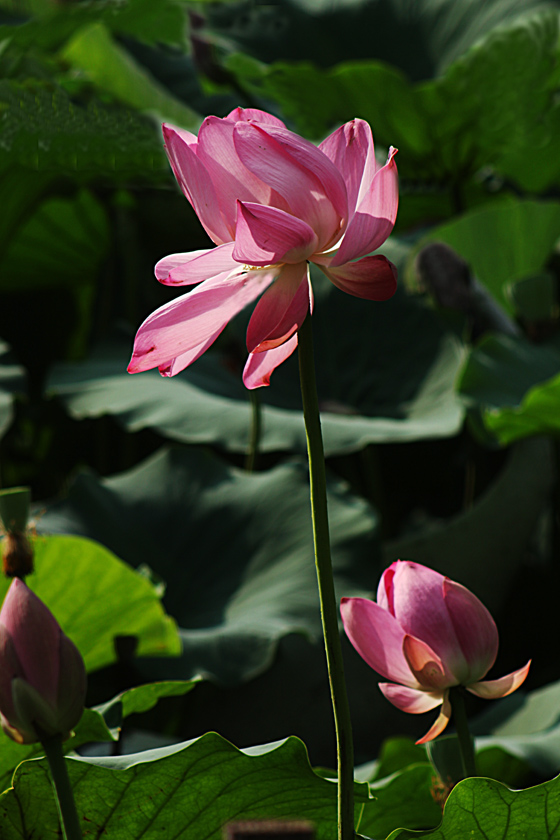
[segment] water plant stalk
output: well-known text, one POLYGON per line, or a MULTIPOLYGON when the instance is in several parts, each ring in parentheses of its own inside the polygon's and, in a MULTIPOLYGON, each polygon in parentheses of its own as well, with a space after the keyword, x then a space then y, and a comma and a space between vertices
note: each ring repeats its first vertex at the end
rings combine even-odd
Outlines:
POLYGON ((73 793, 68 774, 62 747, 62 736, 43 737, 41 743, 48 761, 61 824, 65 840, 82 840, 82 833, 73 793))
POLYGON ((305 422, 309 465, 311 506, 315 556, 324 640, 336 734, 338 789, 338 840, 351 840, 354 836, 353 761, 353 745, 350 712, 346 689, 338 621, 338 606, 335 594, 329 535, 325 463, 316 383, 311 316, 307 316, 298 333, 299 366, 304 418, 305 422))
POLYGON ((477 775, 474 747, 473 740, 469 729, 465 706, 464 689, 460 686, 449 689, 449 698, 451 706, 453 723, 456 730, 459 743, 464 775, 465 778, 477 775))

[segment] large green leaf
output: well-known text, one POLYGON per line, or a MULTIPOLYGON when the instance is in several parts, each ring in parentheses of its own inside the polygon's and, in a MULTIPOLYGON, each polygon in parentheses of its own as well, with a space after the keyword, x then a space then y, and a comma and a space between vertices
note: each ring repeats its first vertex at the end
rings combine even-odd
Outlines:
POLYGON ((534 345, 522 338, 500 335, 491 335, 486 337, 472 350, 458 383, 459 391, 480 413, 483 424, 489 433, 503 445, 507 445, 516 440, 536 435, 560 434, 560 342, 555 340, 542 345, 534 345))
POLYGON ((117 33, 131 36, 148 43, 165 43, 179 45, 184 43, 186 20, 185 10, 183 4, 174 0, 158 0, 157 7, 149 0, 98 0, 98 2, 75 4, 67 8, 59 9, 49 3, 44 13, 37 16, 18 26, 0 26, 0 39, 7 39, 23 48, 31 47, 46 50, 56 50, 79 29, 98 22, 117 33))
POLYGON ((509 789, 498 782, 482 778, 466 779, 454 787, 446 801, 441 828, 413 833, 405 830, 395 830, 387 840, 413 840, 456 840, 461 837, 476 840, 525 840, 529 837, 545 840, 557 840, 560 836, 560 776, 550 781, 526 790, 517 791, 509 789))
POLYGON ((16 165, 33 170, 33 177, 44 190, 45 177, 42 173, 47 170, 50 178, 55 174, 67 174, 74 180, 83 180, 102 175, 112 181, 121 182, 133 177, 144 183, 168 177, 168 168, 158 130, 151 119, 116 105, 110 106, 94 98, 85 106, 73 102, 64 90, 42 81, 24 83, 8 80, 0 81, 0 112, 2 116, 2 146, 0 150, 0 169, 8 169, 16 165))
MULTIPOLYGON (((256 92, 277 102, 301 132, 319 139, 339 123, 358 117, 369 120, 378 143, 386 147, 392 144, 400 148, 399 163, 401 174, 412 181, 428 180, 462 185, 483 166, 490 166, 534 192, 555 184, 560 170, 560 104, 555 98, 558 68, 558 12, 550 10, 512 21, 489 33, 452 64, 440 78, 412 86, 400 69, 375 61, 349 61, 325 70, 310 64, 278 62, 266 66, 232 56, 228 67, 256 92)), ((463 5, 455 24, 465 33, 466 10, 463 5)))
MULTIPOLYGON (((379 304, 345 295, 319 276, 314 277, 316 304, 313 319, 324 443, 327 456, 356 451, 373 442, 400 442, 453 435, 460 429, 465 411, 454 390, 454 381, 463 359, 464 347, 453 333, 447 332, 420 299, 399 289, 393 299, 379 304)), ((131 348, 131 342, 102 346, 84 365, 57 365, 48 381, 48 391, 60 397, 70 414, 79 419, 110 414, 129 431, 150 428, 169 438, 192 443, 210 443, 238 453, 247 450, 251 426, 251 404, 239 372, 231 373, 233 359, 210 353, 175 378, 163 380, 156 371, 129 377, 125 372, 131 348)), ((270 388, 261 389, 257 396, 262 405, 262 431, 259 446, 262 451, 306 451, 296 355, 275 372, 270 388)), ((243 341, 239 330, 238 345, 243 341)))
MULTIPOLYGON (((78 812, 85 829, 110 840, 125 837, 136 840, 158 837, 179 837, 183 840, 221 840, 223 827, 228 822, 246 819, 307 819, 315 824, 317 840, 333 840, 336 836, 336 785, 315 775, 311 769, 303 743, 294 737, 279 743, 239 750, 216 734, 210 733, 190 743, 121 757, 67 759, 70 780, 75 792, 78 812)), ((58 820, 46 760, 24 762, 16 771, 13 787, 0 797, 0 817, 3 827, 3 840, 18 840, 31 836, 37 840, 48 840, 58 829, 58 820)), ((356 819, 368 797, 366 785, 356 785, 356 819)))
POLYGON ((173 96, 136 62, 132 55, 115 42, 107 28, 101 23, 95 23, 78 31, 65 46, 61 56, 74 67, 86 73, 99 89, 110 93, 126 106, 132 107, 140 111, 154 114, 158 120, 168 121, 193 131, 197 130, 202 120, 193 110, 173 96))
MULTIPOLYGON (((163 603, 180 624, 184 650, 180 660, 167 660, 158 676, 188 678, 199 673, 209 674, 226 683, 238 683, 270 666, 279 638, 294 632, 320 637, 320 623, 311 529, 307 472, 300 464, 288 464, 267 472, 251 474, 229 467, 201 450, 163 450, 130 472, 101 481, 85 473, 77 478, 66 501, 50 506, 38 525, 42 531, 72 532, 94 537, 132 565, 146 564, 168 584, 163 603)), ((367 591, 376 577, 376 517, 367 504, 350 495, 345 484, 330 482, 330 502, 333 559, 339 595, 367 591)))
MULTIPOLYGON (((52 611, 65 632, 77 645, 83 656, 88 670, 94 670, 117 661, 115 639, 119 636, 135 636, 137 640, 137 654, 141 656, 176 655, 181 650, 174 621, 164 613, 160 600, 161 594, 144 575, 138 574, 100 544, 75 536, 43 536, 34 539, 35 571, 27 579, 28 584, 52 611)), ((10 582, 3 577, 0 581, 0 600, 4 597, 10 582)))
POLYGON ((538 274, 546 264, 560 235, 560 202, 552 201, 515 200, 511 199, 475 209, 451 221, 435 227, 419 241, 409 257, 405 273, 409 282, 414 283, 414 258, 421 248, 432 242, 443 242, 449 245, 468 262, 477 277, 506 311, 513 313, 514 309, 508 290, 509 284, 526 276, 538 274))

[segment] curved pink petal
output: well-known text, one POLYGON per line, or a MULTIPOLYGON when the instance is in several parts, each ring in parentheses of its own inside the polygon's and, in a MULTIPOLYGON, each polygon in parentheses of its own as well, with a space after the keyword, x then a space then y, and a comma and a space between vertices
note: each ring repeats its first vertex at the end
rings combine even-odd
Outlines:
POLYGON ((496 625, 490 613, 476 596, 463 586, 445 577, 443 584, 443 597, 460 646, 468 667, 468 674, 462 675, 461 682, 465 684, 480 680, 493 665, 497 657, 499 641, 496 625))
POLYGON ((204 228, 212 240, 219 245, 232 240, 234 231, 234 217, 230 229, 226 224, 219 210, 218 197, 209 173, 196 154, 197 144, 196 138, 188 132, 164 123, 163 130, 166 151, 175 176, 183 192, 191 204, 204 228))
POLYGON ((12 582, 5 598, 0 614, 0 622, 11 636, 15 652, 21 668, 21 676, 48 702, 54 706, 56 702, 59 677, 59 649, 61 634, 61 629, 51 612, 26 584, 16 577, 12 582))
POLYGON ((384 677, 412 688, 421 687, 411 670, 403 653, 403 642, 405 634, 398 622, 391 614, 375 603, 365 598, 343 598, 341 602, 341 613, 345 631, 352 645, 368 665, 384 677))
POLYGON ((399 563, 403 561, 395 561, 384 571, 379 582, 376 596, 377 602, 382 608, 388 610, 394 617, 394 590, 393 586, 394 576, 399 563))
POLYGON ((468 675, 469 669, 454 629, 443 595, 444 576, 429 568, 411 561, 397 561, 392 567, 393 573, 391 584, 394 615, 406 633, 426 643, 438 655, 446 670, 454 675, 458 683, 463 683, 468 675))
POLYGON ((271 375, 277 367, 281 364, 293 353, 298 343, 297 332, 291 338, 279 346, 265 352, 251 353, 249 356, 243 372, 243 382, 248 389, 253 389, 269 385, 271 375))
POLYGON ((192 291, 161 307, 149 316, 140 327, 135 338, 132 358, 128 368, 129 372, 134 373, 160 366, 167 368, 171 361, 193 350, 209 340, 212 335, 216 337, 229 321, 233 317, 263 292, 279 273, 279 266, 267 269, 249 271, 225 272, 207 280, 192 291))
POLYGON ((410 635, 405 635, 403 642, 403 652, 408 665, 422 689, 430 691, 440 691, 456 684, 456 680, 447 671, 444 664, 429 645, 421 640, 410 635))
POLYGON ((284 343, 299 329, 310 309, 310 288, 307 263, 301 262, 295 265, 285 265, 275 281, 262 296, 255 307, 248 325, 247 334, 247 347, 250 353, 267 351, 284 343))
POLYGON ((402 711, 409 713, 416 714, 424 713, 433 709, 442 704, 443 700, 443 692, 427 692, 423 690, 411 688, 391 683, 379 683, 378 686, 386 698, 395 706, 402 711))
POLYGON ((339 249, 330 266, 338 266, 362 256, 380 247, 392 231, 396 218, 398 206, 398 175, 394 157, 397 151, 391 147, 387 163, 377 171, 371 183, 350 221, 339 249))
POLYGON ((236 234, 233 252, 234 258, 237 262, 258 266, 264 266, 279 262, 286 263, 300 263, 308 258, 316 249, 318 240, 312 228, 303 221, 294 216, 279 209, 258 204, 238 202, 236 234))
POLYGON ((15 648, 10 634, 6 627, 0 621, 0 708, 5 715, 13 722, 15 714, 13 704, 11 683, 13 678, 23 676, 22 668, 19 662, 15 648))
POLYGON ((418 745, 426 743, 436 738, 444 731, 448 724, 452 713, 451 705, 449 701, 448 692, 446 692, 443 698, 443 703, 442 708, 438 717, 428 732, 420 739, 415 743, 418 745))
POLYGON ((467 686, 467 690, 473 694, 484 699, 498 699, 506 696, 514 692, 525 680, 528 674, 531 663, 531 659, 524 667, 501 678, 494 680, 478 682, 471 685, 467 686))
POLYGON ((346 192, 342 178, 329 159, 312 144, 284 129, 267 125, 266 128, 254 123, 236 123, 234 129, 234 143, 240 159, 247 168, 279 194, 287 204, 284 208, 308 224, 316 233, 319 241, 318 250, 325 250, 342 235, 346 220, 346 192))
POLYGON ((332 283, 344 292, 363 299, 379 301, 387 300, 395 293, 397 286, 397 268, 382 255, 364 257, 357 261, 333 268, 319 264, 319 266, 332 283))
POLYGON ((225 328, 226 324, 221 324, 207 339, 184 353, 172 359, 168 362, 158 366, 159 373, 165 377, 171 377, 179 373, 199 358, 215 341, 225 328))
POLYGON ((259 109, 251 108, 245 108, 237 107, 230 112, 225 119, 237 122, 242 121, 249 122, 251 121, 266 124, 276 125, 285 128, 285 124, 280 119, 273 115, 259 109))
POLYGON ((237 123, 211 116, 203 121, 198 137, 197 156, 208 172, 215 189, 219 209, 225 220, 231 233, 230 239, 234 239, 238 200, 282 207, 288 209, 282 199, 241 161, 234 144, 234 130, 237 123))
POLYGON ((235 244, 234 242, 229 242, 215 248, 169 255, 158 262, 155 267, 156 278, 162 283, 168 285, 189 285, 198 283, 225 271, 231 271, 237 267, 237 263, 232 254, 235 244))
POLYGON ((339 128, 328 137, 319 145, 319 149, 331 160, 343 177, 346 187, 348 202, 348 217, 352 218, 358 204, 365 193, 365 185, 371 185, 377 168, 375 159, 373 138, 369 124, 361 119, 354 119, 339 128))

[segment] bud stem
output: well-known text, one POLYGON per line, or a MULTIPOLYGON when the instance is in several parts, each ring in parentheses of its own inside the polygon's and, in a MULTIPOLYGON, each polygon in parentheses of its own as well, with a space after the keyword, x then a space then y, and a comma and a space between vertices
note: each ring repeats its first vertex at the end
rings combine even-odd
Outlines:
POLYGON ((48 761, 61 824, 65 840, 82 840, 82 832, 68 773, 62 747, 62 736, 55 736, 42 738, 41 743, 48 761))
POLYGON ((468 721, 466 713, 464 695, 464 689, 460 686, 450 688, 449 693, 449 698, 452 710, 452 719, 457 733, 462 761, 464 778, 477 776, 473 738, 470 733, 468 725, 468 721))
POLYGON ((338 773, 338 840, 354 840, 353 764, 353 747, 351 721, 343 668, 342 653, 338 623, 338 606, 335 593, 330 548, 326 485, 325 463, 316 384, 311 317, 309 314, 298 331, 300 381, 307 440, 310 482, 311 507, 316 566, 324 640, 336 733, 338 773))

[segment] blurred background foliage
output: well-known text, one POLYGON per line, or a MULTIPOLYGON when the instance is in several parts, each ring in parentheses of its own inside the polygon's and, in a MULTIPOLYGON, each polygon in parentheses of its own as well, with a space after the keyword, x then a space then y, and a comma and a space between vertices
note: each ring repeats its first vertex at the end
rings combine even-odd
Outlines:
MULTIPOLYGON (((158 124, 167 120, 195 133, 206 114, 225 115, 237 105, 267 109, 316 142, 345 121, 360 116, 371 123, 380 157, 397 145, 402 198, 395 233, 382 250, 399 267, 399 290, 391 302, 374 304, 350 298, 316 278, 315 335, 330 487, 334 556, 339 594, 373 594, 382 568, 399 556, 426 563, 471 587, 495 613, 502 637, 496 674, 535 659, 526 690, 503 702, 497 718, 480 719, 490 767, 508 767, 505 779, 522 786, 560 769, 559 715, 543 716, 542 687, 560 680, 556 651, 560 536, 558 475, 560 419, 559 242, 560 232, 560 2, 528 0, 286 0, 275 3, 170 0, 0 0, 0 486, 30 485, 35 503, 37 536, 36 586, 90 658, 92 704, 149 679, 205 679, 193 692, 168 699, 164 717, 145 708, 141 727, 160 743, 195 737, 212 728, 242 747, 294 733, 304 738, 313 762, 333 765, 333 736, 316 607, 305 471, 305 443, 295 362, 285 364, 253 401, 241 384, 246 318, 241 314, 210 352, 171 381, 151 372, 132 377, 125 373, 134 329, 173 292, 155 283, 152 265, 164 255, 210 245, 167 165, 158 124), (100 650, 89 652, 91 592, 106 630, 100 650), (262 428, 252 473, 246 469, 256 411, 262 428)), ((424 722, 396 711, 378 694, 375 677, 348 645, 345 650, 359 762, 373 761, 388 734, 419 734, 424 722)), ((402 745, 394 770, 407 768, 411 751, 402 745)))

